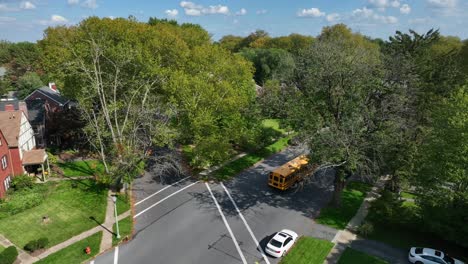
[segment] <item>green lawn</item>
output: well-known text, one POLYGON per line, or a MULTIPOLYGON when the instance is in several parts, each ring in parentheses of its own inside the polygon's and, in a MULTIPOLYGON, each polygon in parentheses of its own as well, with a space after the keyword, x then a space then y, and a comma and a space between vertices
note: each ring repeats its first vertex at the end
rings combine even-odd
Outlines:
POLYGON ((119 215, 126 212, 126 211, 130 210, 130 197, 126 194, 117 194, 117 203, 116 201, 117 207, 117 212, 119 215))
POLYGON ((95 172, 103 173, 105 171, 104 166, 102 162, 97 160, 89 160, 85 161, 62 162, 57 163, 57 165, 63 170, 63 174, 65 177, 84 176, 90 176, 95 174, 95 172))
MULTIPOLYGON (((116 245, 123 239, 127 236, 131 237, 130 236, 132 232, 133 222, 133 220, 131 216, 125 218, 120 221, 119 222, 119 231, 121 238, 122 239, 117 239, 116 236, 113 236, 113 240, 112 243, 114 246, 116 245)), ((113 232, 116 233, 116 224, 114 224, 113 227, 113 232)))
POLYGON ((0 246, 0 253, 2 253, 5 248, 1 245, 0 246))
POLYGON ((91 220, 90 217, 94 217, 101 224, 104 220, 106 207, 107 189, 97 186, 93 180, 82 180, 80 181, 72 181, 50 182, 46 184, 48 190, 43 202, 37 206, 14 215, 8 216, 0 220, 0 232, 15 244, 21 248, 30 241, 45 237, 49 239, 49 247, 64 241, 72 237, 97 225, 96 221, 91 220), (50 219, 46 224, 41 221, 44 215, 50 219), (74 189, 72 185, 72 182, 78 183, 74 189))
POLYGON ((344 252, 340 258, 338 262, 338 264, 364 264, 362 263, 369 264, 387 264, 389 263, 377 257, 369 255, 365 253, 352 249, 348 247, 344 252))
POLYGON ((285 148, 288 144, 290 137, 286 137, 280 139, 274 143, 254 153, 250 153, 241 158, 236 160, 229 163, 217 170, 212 173, 212 176, 219 180, 225 180, 230 178, 236 175, 245 169, 250 167, 259 161, 275 153, 280 151, 285 148))
POLYGON ((412 193, 406 192, 401 192, 401 196, 402 198, 411 199, 415 199, 416 197, 416 195, 412 193))
POLYGON ((266 119, 262 121, 262 125, 267 128, 271 128, 276 131, 281 133, 282 134, 286 134, 286 132, 287 132, 285 128, 281 128, 280 125, 280 119, 266 119))
POLYGON ((342 196, 342 204, 339 208, 328 206, 322 209, 319 216, 316 220, 318 223, 330 226, 339 229, 344 229, 348 223, 354 216, 361 205, 367 193, 371 188, 369 185, 363 183, 355 182, 350 182, 343 191, 342 196))
POLYGON ((96 255, 99 251, 100 244, 102 237, 102 231, 97 233, 75 243, 57 252, 52 254, 36 263, 41 264, 53 264, 74 263, 78 264, 83 262, 91 258, 96 255), (88 245, 91 249, 91 254, 87 255, 84 250, 88 245))
POLYGON ((292 249, 283 259, 280 263, 283 264, 322 264, 326 258, 332 248, 333 248, 334 244, 328 241, 309 237, 301 237, 298 242, 294 245, 292 249))

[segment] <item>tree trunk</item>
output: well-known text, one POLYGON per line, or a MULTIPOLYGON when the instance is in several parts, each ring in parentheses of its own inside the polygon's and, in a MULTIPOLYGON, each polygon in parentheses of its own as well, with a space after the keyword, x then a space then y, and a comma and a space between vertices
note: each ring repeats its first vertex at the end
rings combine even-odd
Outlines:
POLYGON ((338 170, 335 176, 334 185, 334 191, 332 199, 331 205, 335 207, 341 207, 342 195, 345 185, 345 180, 344 173, 342 169, 338 169, 338 170))

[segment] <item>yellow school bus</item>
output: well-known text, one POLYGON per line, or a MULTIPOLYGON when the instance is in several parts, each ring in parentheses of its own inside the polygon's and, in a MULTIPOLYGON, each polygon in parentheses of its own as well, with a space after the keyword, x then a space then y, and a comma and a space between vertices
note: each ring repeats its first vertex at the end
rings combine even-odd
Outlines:
POLYGON ((306 171, 309 160, 305 155, 301 155, 270 172, 268 180, 268 185, 274 188, 282 190, 286 190, 302 179, 303 176, 306 171))

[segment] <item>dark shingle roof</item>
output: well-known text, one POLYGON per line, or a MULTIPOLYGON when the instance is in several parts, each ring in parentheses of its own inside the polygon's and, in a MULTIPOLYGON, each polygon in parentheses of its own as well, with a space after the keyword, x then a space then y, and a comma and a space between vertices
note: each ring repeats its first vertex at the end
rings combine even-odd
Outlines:
MULTIPOLYGON (((42 87, 33 92, 38 92, 46 96, 52 100, 62 105, 63 106, 69 102, 70 100, 64 97, 60 94, 60 92, 52 90, 52 89, 47 86, 43 86, 45 87, 42 87)), ((29 94, 29 96, 25 98, 25 100, 30 96, 29 94)))

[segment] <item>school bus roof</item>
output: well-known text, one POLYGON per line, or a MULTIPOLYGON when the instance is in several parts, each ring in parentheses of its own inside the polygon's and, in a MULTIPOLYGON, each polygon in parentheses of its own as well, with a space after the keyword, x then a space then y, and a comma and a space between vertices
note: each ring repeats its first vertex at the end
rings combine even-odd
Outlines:
POLYGON ((278 174, 284 177, 292 173, 308 163, 308 158, 304 155, 297 157, 272 171, 274 172, 272 173, 278 174))

